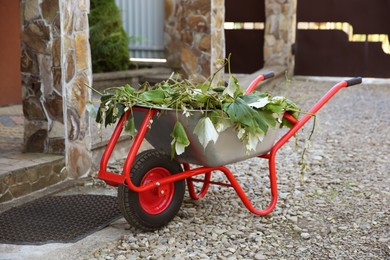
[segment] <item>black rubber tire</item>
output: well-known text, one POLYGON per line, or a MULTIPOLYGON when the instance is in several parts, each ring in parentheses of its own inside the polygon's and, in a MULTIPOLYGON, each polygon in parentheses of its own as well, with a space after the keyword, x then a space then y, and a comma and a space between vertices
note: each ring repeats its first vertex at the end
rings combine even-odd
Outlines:
MULTIPOLYGON (((119 185, 118 190, 118 200, 120 211, 129 224, 139 229, 146 231, 151 231, 156 230, 166 225, 175 217, 179 210, 184 199, 185 187, 185 180, 174 182, 174 192, 172 200, 166 209, 162 212, 158 214, 150 214, 142 208, 139 197, 139 193, 132 191, 125 185, 119 185)), ((164 168, 172 174, 176 174, 183 171, 181 166, 177 161, 173 160, 167 155, 156 150, 147 150, 137 155, 131 169, 131 179, 134 185, 139 186, 144 176, 152 169, 158 167, 164 168)))

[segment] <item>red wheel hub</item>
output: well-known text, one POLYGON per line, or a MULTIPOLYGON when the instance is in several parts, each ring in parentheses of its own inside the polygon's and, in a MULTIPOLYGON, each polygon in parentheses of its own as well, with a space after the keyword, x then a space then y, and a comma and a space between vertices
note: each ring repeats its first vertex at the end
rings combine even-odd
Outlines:
MULTIPOLYGON (((168 184, 162 185, 154 189, 148 190, 144 192, 139 193, 139 198, 140 204, 144 211, 150 214, 156 215, 162 213, 170 204, 172 200, 174 193, 174 183, 170 183, 168 184)), ((147 184, 151 182, 155 182, 162 178, 172 175, 167 169, 160 167, 156 167, 147 172, 141 181, 141 185, 147 184)))

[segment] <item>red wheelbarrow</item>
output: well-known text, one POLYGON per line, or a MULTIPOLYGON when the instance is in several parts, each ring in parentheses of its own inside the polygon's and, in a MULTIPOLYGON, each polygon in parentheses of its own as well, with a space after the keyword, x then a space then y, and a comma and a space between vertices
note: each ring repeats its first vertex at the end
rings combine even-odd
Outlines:
MULTIPOLYGON (((155 108, 135 106, 130 110, 126 111, 118 122, 104 153, 101 160, 98 178, 103 180, 109 185, 118 186, 118 199, 121 212, 127 221, 137 228, 149 231, 160 228, 172 220, 178 212, 183 201, 186 181, 191 198, 197 200, 205 196, 211 184, 233 188, 248 210, 257 215, 263 216, 272 212, 276 206, 278 198, 278 192, 275 161, 277 151, 300 129, 305 125, 316 112, 321 108, 342 88, 362 83, 362 78, 358 77, 340 82, 333 87, 304 115, 298 121, 287 111, 281 116, 293 125, 277 142, 277 127, 268 131, 264 139, 257 147, 255 151, 247 152, 244 144, 238 139, 234 129, 224 131, 215 144, 210 144, 204 149, 192 132, 201 115, 199 111, 193 110, 190 118, 178 116, 175 110, 164 108, 155 108), (266 209, 256 209, 245 193, 232 172, 225 165, 248 159, 255 157, 268 160, 271 201, 266 209), (138 131, 124 164, 122 173, 118 174, 107 171, 107 164, 124 127, 125 120, 130 116, 134 117, 138 131), (169 133, 178 118, 183 125, 191 142, 191 144, 183 154, 172 159, 170 155, 171 143, 169 133), (212 172, 222 172, 229 182, 212 181, 212 172), (141 144, 145 138, 155 149, 144 151, 138 154, 141 144), (195 187, 194 182, 202 183, 200 188, 195 187)), ((261 81, 274 75, 271 73, 267 73, 256 78, 247 89, 246 93, 252 92, 261 81)))

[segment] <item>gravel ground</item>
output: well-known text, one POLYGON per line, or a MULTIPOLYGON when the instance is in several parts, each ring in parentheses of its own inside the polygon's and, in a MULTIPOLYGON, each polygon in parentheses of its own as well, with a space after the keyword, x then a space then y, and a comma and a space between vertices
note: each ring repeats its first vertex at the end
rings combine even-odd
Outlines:
MULTIPOLYGON (((154 232, 141 232, 129 226, 128 233, 117 241, 107 241, 106 245, 84 259, 288 259, 390 259, 390 153, 389 127, 390 123, 390 88, 388 84, 376 85, 363 84, 342 90, 318 112, 315 132, 304 160, 306 168, 302 174, 299 163, 303 148, 312 126, 310 121, 299 134, 297 141, 292 140, 279 151, 277 159, 279 194, 279 201, 274 212, 264 218, 252 214, 243 205, 232 188, 211 187, 207 196, 199 201, 193 201, 187 195, 178 216, 164 228, 154 232)), ((254 158, 229 166, 245 189, 255 205, 259 208, 267 206, 269 198, 268 169, 264 160, 254 158)), ((335 82, 313 82, 295 78, 290 84, 283 83, 271 93, 288 96, 304 109, 309 109, 335 82)))

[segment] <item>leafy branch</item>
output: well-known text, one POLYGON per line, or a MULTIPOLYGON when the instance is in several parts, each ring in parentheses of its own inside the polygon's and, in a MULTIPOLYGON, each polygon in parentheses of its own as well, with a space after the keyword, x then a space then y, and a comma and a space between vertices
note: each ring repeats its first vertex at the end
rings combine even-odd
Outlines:
MULTIPOLYGON (((152 86, 147 82, 140 86, 137 90, 128 84, 124 86, 106 89, 103 93, 98 92, 101 96, 96 118, 96 122, 106 126, 115 123, 123 114, 127 110, 136 105, 163 108, 170 108, 175 109, 177 113, 182 113, 188 117, 191 117, 191 110, 201 110, 205 112, 204 117, 197 123, 194 132, 205 149, 210 142, 216 142, 220 133, 231 127, 236 128, 238 138, 244 142, 248 151, 256 149, 257 144, 262 141, 270 128, 290 126, 288 122, 281 119, 284 112, 289 112, 297 119, 301 112, 299 107, 287 98, 279 96, 272 97, 270 94, 257 91, 245 95, 236 78, 230 73, 230 56, 211 78, 202 83, 195 83, 188 79, 180 80, 172 74, 168 79, 152 86), (226 64, 229 68, 229 80, 226 86, 212 83, 216 75, 226 64)), ((183 153, 190 143, 181 121, 177 121, 171 133, 172 141, 172 156, 183 153)), ((130 121, 125 128, 135 134, 134 122, 130 121)))

